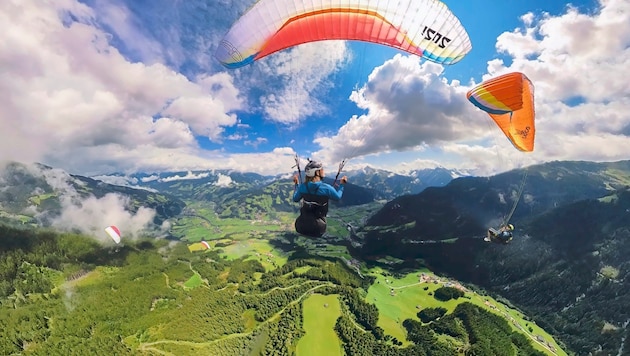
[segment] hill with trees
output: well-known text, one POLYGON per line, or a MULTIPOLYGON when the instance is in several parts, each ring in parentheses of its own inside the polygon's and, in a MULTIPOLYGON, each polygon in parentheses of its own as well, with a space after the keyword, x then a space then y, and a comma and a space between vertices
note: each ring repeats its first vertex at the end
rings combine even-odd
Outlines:
POLYGON ((340 302, 342 313, 337 318, 334 331, 347 355, 454 355, 473 352, 496 352, 501 355, 543 355, 524 334, 510 327, 506 320, 476 305, 463 301, 452 312, 436 320, 425 323, 416 318, 405 319, 403 325, 407 331, 406 346, 399 340, 393 339, 378 325, 379 309, 365 299, 364 293, 375 280, 370 277, 361 278, 342 261, 317 258, 293 258, 274 269, 266 269, 259 258, 245 257, 233 260, 222 257, 218 249, 192 254, 184 244, 162 240, 144 240, 117 247, 106 247, 85 236, 32 230, 23 230, 0 226, 0 269, 2 284, 0 290, 0 353, 32 355, 69 354, 115 354, 119 355, 168 353, 180 355, 210 354, 217 355, 252 354, 291 355, 305 333, 302 304, 313 295, 334 295, 340 302))

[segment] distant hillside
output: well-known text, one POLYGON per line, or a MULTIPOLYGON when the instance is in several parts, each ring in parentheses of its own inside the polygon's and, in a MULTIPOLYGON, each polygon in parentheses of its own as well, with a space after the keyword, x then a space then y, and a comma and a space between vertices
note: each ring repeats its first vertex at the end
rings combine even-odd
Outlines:
MULTIPOLYGON (((153 173, 115 174, 90 178, 66 173, 60 170, 37 164, 32 166, 12 162, 3 172, 6 185, 0 195, 1 212, 0 220, 46 225, 61 213, 60 197, 74 195, 77 200, 92 196, 100 198, 109 193, 116 193, 130 198, 130 208, 133 213, 141 206, 155 209, 157 213, 155 223, 160 224, 169 217, 178 216, 187 201, 203 201, 212 203, 220 216, 248 219, 255 219, 265 215, 274 215, 275 211, 296 212, 297 206, 292 200, 293 186, 288 177, 276 177, 225 170, 207 170, 153 173), (23 214, 30 209, 31 213, 23 214)), ((338 207, 361 205, 384 199, 392 199, 398 195, 418 192, 432 185, 445 185, 456 173, 440 168, 415 171, 405 176, 386 171, 367 168, 359 171, 348 172, 350 181, 345 190, 343 200, 331 204, 338 207)), ((332 184, 332 177, 326 177, 325 182, 332 184)))
POLYGON ((386 204, 383 209, 368 220, 367 226, 381 226, 406 225, 405 236, 415 240, 440 240, 456 237, 477 236, 484 233, 488 226, 499 224, 504 216, 508 214, 513 205, 524 174, 527 174, 522 196, 511 220, 517 222, 555 207, 585 199, 602 197, 614 189, 630 185, 630 160, 611 163, 573 162, 556 162, 515 170, 487 178, 473 177, 457 178, 442 188, 431 187, 416 195, 399 197, 386 204))
MULTIPOLYGON (((482 279, 472 278, 500 293, 508 299, 523 306, 540 320, 540 324, 562 336, 567 343, 581 354, 588 354, 603 345, 602 355, 612 354, 621 348, 622 340, 628 339, 630 331, 627 327, 630 317, 630 190, 624 189, 599 199, 588 199, 550 210, 523 225, 522 231, 528 235, 506 249, 489 248, 484 250, 473 263, 480 266, 477 270, 482 279)), ((627 355, 630 347, 626 344, 624 349, 627 355)))
MULTIPOLYGON (((212 203, 220 217, 227 218, 257 219, 264 215, 272 215, 276 212, 296 212, 298 207, 292 200, 294 186, 289 177, 278 177, 264 176, 254 173, 243 173, 224 170, 208 171, 172 172, 154 174, 138 174, 127 177, 120 184, 133 184, 152 189, 178 197, 187 201, 203 201, 212 203)), ((359 205, 372 202, 380 196, 377 191, 349 183, 344 190, 344 196, 340 202, 332 202, 331 204, 338 207, 359 205)), ((109 176, 100 178, 106 180, 115 180, 124 177, 109 176)), ((334 179, 326 177, 325 182, 332 184, 334 179)))
MULTIPOLYGON (((234 188, 229 192, 224 191, 222 194, 209 194, 203 198, 216 203, 216 211, 223 217, 231 217, 251 219, 259 216, 262 214, 269 214, 275 211, 296 212, 298 208, 297 203, 293 202, 292 197, 295 189, 292 182, 281 182, 275 181, 270 183, 259 186, 253 186, 238 188, 234 188)), ((374 192, 370 190, 348 183, 344 189, 343 198, 338 202, 331 202, 331 206, 344 207, 365 204, 375 201, 374 192)), ((333 180, 326 178, 325 181, 332 185, 333 180)))
POLYGON ((121 197, 128 198, 128 203, 126 207, 132 214, 142 207, 154 209, 156 213, 154 223, 159 225, 165 220, 180 213, 185 204, 181 200, 153 191, 109 184, 86 177, 69 174, 61 170, 39 164, 28 165, 13 162, 0 169, 0 220, 10 224, 29 224, 47 226, 50 222, 61 214, 65 206, 75 206, 80 207, 83 201, 91 197, 98 199, 102 198, 108 194, 116 194, 121 197))
MULTIPOLYGON (((149 188, 174 195, 184 199, 210 198, 219 198, 227 192, 225 188, 234 188, 245 189, 265 186, 274 182, 283 183, 291 179, 286 176, 265 176, 254 173, 245 173, 228 170, 199 170, 183 172, 139 173, 129 175, 117 174, 106 176, 93 177, 113 184, 137 186, 149 188)), ((373 199, 390 200, 401 195, 420 193, 425 188, 434 186, 439 187, 445 185, 455 177, 467 175, 461 172, 440 168, 416 170, 405 175, 397 174, 389 171, 368 167, 358 170, 344 171, 341 175, 347 175, 352 185, 365 188, 373 199)), ((329 184, 333 182, 334 174, 330 173, 326 180, 329 184)))
POLYGON ((425 169, 413 171, 406 175, 397 174, 389 171, 367 167, 359 170, 349 171, 346 173, 352 183, 375 191, 379 199, 385 199, 390 200, 403 195, 412 194, 416 194, 429 187, 440 187, 446 185, 455 177, 461 176, 462 173, 443 168, 425 169))
POLYGON ((364 236, 363 246, 355 252, 364 259, 375 261, 389 255, 402 261, 398 268, 423 264, 436 271, 448 274, 460 280, 475 283, 503 296, 535 316, 537 323, 561 336, 563 341, 580 355, 593 354, 601 355, 616 354, 629 332, 626 328, 630 317, 630 231, 630 161, 609 163, 575 162, 556 162, 529 167, 524 193, 512 220, 517 228, 514 242, 507 246, 486 244, 481 238, 488 227, 498 223, 509 208, 523 172, 519 170, 488 178, 458 178, 442 188, 429 188, 417 195, 401 197, 390 202, 368 220, 367 224, 359 233, 364 236))
POLYGON ((272 177, 263 176, 255 173, 244 173, 225 170, 215 170, 211 171, 199 171, 155 173, 148 176, 145 174, 138 174, 130 176, 138 179, 138 184, 147 187, 185 199, 206 199, 231 193, 237 190, 242 191, 246 191, 253 187, 261 186, 273 181, 272 177))

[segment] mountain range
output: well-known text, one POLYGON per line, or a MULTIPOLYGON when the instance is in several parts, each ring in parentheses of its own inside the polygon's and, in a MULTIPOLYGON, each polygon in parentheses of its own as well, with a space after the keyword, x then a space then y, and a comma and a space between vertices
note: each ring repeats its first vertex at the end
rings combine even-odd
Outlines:
MULTIPOLYGON (((254 173, 245 173, 228 170, 214 170, 208 171, 198 170, 196 171, 180 171, 155 173, 117 174, 96 176, 92 178, 113 184, 154 189, 162 192, 166 192, 183 197, 195 197, 201 194, 222 195, 220 188, 228 188, 236 186, 263 186, 272 182, 291 182, 291 175, 264 176, 254 173), (207 190, 206 194, 200 191, 207 190)), ((367 166, 360 169, 345 171, 340 175, 347 175, 350 184, 366 189, 363 193, 369 192, 371 199, 382 199, 389 200, 401 195, 418 193, 429 187, 440 187, 445 185, 455 178, 470 175, 464 172, 440 167, 428 169, 413 170, 405 174, 401 174, 367 166)), ((326 181, 332 184, 335 177, 326 177, 326 181)))

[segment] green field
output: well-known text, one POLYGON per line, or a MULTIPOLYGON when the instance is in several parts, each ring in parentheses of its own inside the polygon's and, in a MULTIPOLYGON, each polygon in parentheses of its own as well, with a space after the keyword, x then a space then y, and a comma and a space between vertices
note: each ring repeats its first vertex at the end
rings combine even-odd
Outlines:
POLYGON ((191 202, 189 206, 191 211, 177 218, 172 224, 170 233, 184 241, 195 242, 203 240, 210 240, 228 238, 234 240, 244 240, 252 238, 261 237, 267 234, 287 230, 295 217, 293 214, 284 213, 279 213, 277 219, 264 218, 257 220, 247 220, 231 218, 220 219, 211 207, 191 202))
POLYGON ((567 355, 550 335, 532 322, 524 320, 521 313, 506 306, 487 296, 481 296, 465 288, 465 297, 445 302, 435 299, 432 294, 437 289, 444 286, 463 287, 445 278, 439 277, 426 270, 419 270, 408 274, 401 278, 390 277, 379 268, 373 268, 369 274, 377 278, 374 283, 368 290, 367 301, 376 305, 379 310, 379 319, 378 324, 386 333, 402 341, 404 345, 410 344, 406 339, 406 331, 402 324, 405 319, 419 320, 417 314, 421 309, 428 308, 442 307, 447 309, 448 313, 452 312, 459 303, 466 302, 472 303, 504 317, 514 330, 521 332, 528 336, 535 348, 550 355, 567 355), (549 344, 556 353, 551 352, 544 344, 549 344), (529 332, 528 327, 532 327, 533 332, 529 332), (538 338, 542 338, 544 342, 537 341, 538 338))
POLYGON ((184 286, 187 288, 195 288, 201 286, 203 283, 201 276, 197 273, 195 272, 193 276, 184 283, 184 286))
POLYGON ((237 259, 249 255, 249 259, 257 259, 264 266, 266 271, 276 268, 273 266, 281 266, 285 264, 288 258, 286 254, 281 251, 274 249, 267 240, 251 239, 251 240, 237 241, 233 241, 230 245, 219 248, 222 250, 221 255, 230 260, 237 259))
POLYGON ((341 310, 338 297, 337 295, 329 295, 313 294, 303 301, 303 327, 306 333, 298 342, 297 347, 296 354, 302 356, 307 356, 311 355, 315 356, 324 355, 328 356, 339 355, 343 355, 343 351, 341 343, 334 329, 336 320, 341 314, 341 310))

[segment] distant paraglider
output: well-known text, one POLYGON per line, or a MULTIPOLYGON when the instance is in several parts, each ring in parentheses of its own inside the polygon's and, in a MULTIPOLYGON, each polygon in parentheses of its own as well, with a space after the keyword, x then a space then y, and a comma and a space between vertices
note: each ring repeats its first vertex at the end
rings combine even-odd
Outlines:
POLYGON ((292 0, 260 0, 235 23, 220 43, 215 56, 225 67, 236 68, 244 66, 278 51, 309 42, 328 40, 354 40, 387 45, 441 64, 454 64, 461 60, 472 48, 469 37, 459 20, 440 0, 398 0, 392 1, 348 0, 338 3, 325 0, 296 1, 292 0))
MULTIPOLYGON (((525 152, 534 151, 535 127, 534 86, 525 74, 518 72, 512 72, 485 81, 468 91, 467 96, 469 101, 489 115, 499 127, 516 149, 525 152)), ((514 226, 509 222, 517 206, 524 189, 527 175, 526 169, 518 189, 516 198, 510 211, 504 218, 499 228, 489 228, 485 241, 507 244, 512 240, 514 226)))
POLYGON ((490 228, 488 231, 487 236, 483 239, 487 242, 491 242, 503 244, 508 244, 512 240, 514 227, 512 224, 506 224, 508 225, 502 226, 498 229, 490 228))
POLYGON ((119 244, 121 240, 121 234, 119 230, 116 226, 110 226, 105 229, 105 232, 113 239, 116 244, 119 244))
POLYGON ((190 244, 189 246, 188 244, 188 248, 190 252, 200 251, 204 251, 211 248, 211 246, 207 241, 203 240, 202 241, 190 244))
POLYGON ((534 99, 534 86, 524 73, 513 72, 485 81, 468 91, 467 97, 475 106, 488 113, 514 146, 520 151, 531 152, 534 148, 535 129, 534 120, 535 116, 534 99))

